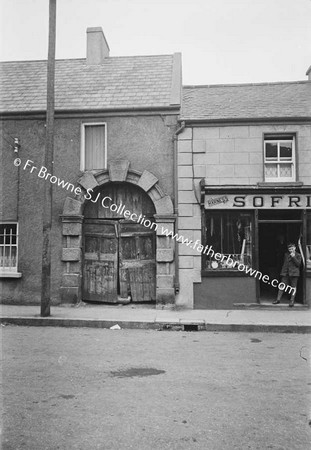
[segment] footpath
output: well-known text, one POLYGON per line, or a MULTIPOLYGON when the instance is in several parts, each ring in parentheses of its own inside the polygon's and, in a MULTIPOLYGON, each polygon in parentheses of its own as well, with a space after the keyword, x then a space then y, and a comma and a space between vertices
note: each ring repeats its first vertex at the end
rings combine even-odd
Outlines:
POLYGON ((155 307, 136 304, 120 305, 91 305, 82 303, 75 306, 68 305, 60 306, 51 306, 51 315, 47 317, 40 317, 40 306, 26 306, 0 305, 0 317, 2 325, 72 327, 88 327, 120 329, 142 329, 196 331, 229 331, 264 332, 301 333, 311 333, 311 310, 298 305, 293 308, 288 308, 286 304, 272 307, 270 305, 245 309, 219 310, 155 309, 155 307))

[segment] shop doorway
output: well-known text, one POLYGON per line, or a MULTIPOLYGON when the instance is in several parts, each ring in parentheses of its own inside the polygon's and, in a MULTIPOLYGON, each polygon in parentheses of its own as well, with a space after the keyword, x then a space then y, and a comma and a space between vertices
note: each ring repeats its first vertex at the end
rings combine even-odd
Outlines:
MULTIPOLYGON (((264 275, 268 275, 270 280, 275 279, 281 281, 280 273, 283 265, 284 254, 287 250, 287 243, 294 242, 299 253, 298 242, 302 235, 302 225, 301 212, 275 211, 259 211, 258 222, 258 242, 259 270, 264 275)), ((271 302, 277 298, 277 288, 259 280, 259 299, 261 303, 266 302, 271 302)), ((303 291, 304 281, 303 266, 300 270, 300 275, 297 288, 296 303, 303 303, 303 291)), ((282 299, 282 303, 289 301, 289 294, 284 293, 282 299)))
POLYGON ((152 201, 140 188, 124 183, 111 183, 103 189, 94 193, 92 200, 85 208, 83 231, 83 271, 82 300, 105 303, 150 302, 156 302, 156 243, 155 229, 152 225, 155 210, 152 201), (135 214, 137 218, 143 217, 143 223, 138 223, 131 220, 125 220, 121 213, 123 204, 123 209, 135 214), (114 207, 109 209, 110 204, 120 206, 119 211, 114 207), (149 228, 143 224, 150 223, 149 228), (106 198, 104 202, 105 208, 101 201, 106 198))

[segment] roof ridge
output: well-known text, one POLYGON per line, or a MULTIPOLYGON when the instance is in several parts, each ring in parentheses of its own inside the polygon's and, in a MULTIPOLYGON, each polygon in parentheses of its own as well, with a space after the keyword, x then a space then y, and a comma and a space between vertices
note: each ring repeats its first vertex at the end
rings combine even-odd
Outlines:
MULTIPOLYGON (((0 64, 17 63, 34 63, 47 62, 47 59, 38 59, 36 60, 20 60, 4 61, 0 61, 0 64)), ((86 58, 69 58, 65 59, 57 59, 54 61, 61 61, 66 60, 71 61, 86 60, 86 58)))

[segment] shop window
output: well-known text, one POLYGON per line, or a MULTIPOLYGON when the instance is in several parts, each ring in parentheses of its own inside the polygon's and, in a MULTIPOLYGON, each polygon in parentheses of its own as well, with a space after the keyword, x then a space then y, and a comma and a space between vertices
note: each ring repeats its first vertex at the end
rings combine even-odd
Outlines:
POLYGON ((205 244, 212 247, 214 254, 210 251, 203 255, 203 270, 237 270, 238 263, 232 268, 234 262, 238 262, 250 267, 252 266, 252 214, 248 213, 230 212, 206 212, 205 240, 205 244), (225 257, 221 260, 214 259, 217 252, 225 257))
POLYGON ((295 143, 294 136, 282 135, 284 136, 278 136, 266 135, 264 141, 264 176, 266 182, 290 182, 296 180, 295 157, 295 143))
POLYGON ((18 251, 18 227, 17 223, 1 223, 0 226, 0 274, 17 273, 18 251))
POLYGON ((306 251, 306 266, 308 270, 311 270, 311 213, 308 213, 307 220, 307 226, 306 251))
POLYGON ((81 170, 97 170, 106 168, 107 158, 107 128, 105 123, 86 123, 82 125, 82 136, 81 140, 82 144, 81 153, 81 170))

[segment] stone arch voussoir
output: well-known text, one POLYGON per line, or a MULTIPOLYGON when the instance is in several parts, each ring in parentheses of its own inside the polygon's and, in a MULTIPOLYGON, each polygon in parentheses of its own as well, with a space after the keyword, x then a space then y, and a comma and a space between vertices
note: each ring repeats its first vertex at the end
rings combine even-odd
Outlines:
MULTIPOLYGON (((170 196, 165 194, 160 186, 158 178, 146 169, 142 172, 130 168, 130 162, 126 160, 114 160, 109 163, 108 168, 102 171, 89 171, 84 173, 78 182, 82 190, 81 194, 75 198, 67 197, 64 204, 62 217, 63 227, 64 246, 62 254, 62 260, 65 264, 62 278, 61 291, 62 301, 66 303, 76 303, 81 300, 82 258, 82 227, 84 203, 86 202, 85 195, 89 189, 94 190, 110 182, 126 182, 136 185, 145 191, 155 205, 157 224, 173 230, 175 219, 173 203, 170 196)), ((157 308, 174 304, 174 243, 165 238, 165 248, 161 245, 157 251, 157 266, 166 265, 167 270, 157 270, 157 308)), ((161 239, 161 233, 157 232, 157 239, 161 239)))
POLYGON ((85 172, 78 182, 85 192, 77 199, 67 198, 64 206, 63 215, 78 215, 82 214, 83 204, 85 201, 84 193, 89 189, 95 189, 109 182, 127 182, 138 186, 144 190, 154 203, 157 214, 161 215, 166 214, 173 214, 174 210, 172 201, 169 195, 166 195, 160 187, 158 178, 153 174, 146 170, 141 172, 131 169, 129 161, 125 160, 116 160, 110 162, 108 169, 98 172, 95 171, 85 172))

